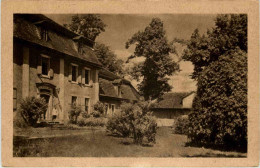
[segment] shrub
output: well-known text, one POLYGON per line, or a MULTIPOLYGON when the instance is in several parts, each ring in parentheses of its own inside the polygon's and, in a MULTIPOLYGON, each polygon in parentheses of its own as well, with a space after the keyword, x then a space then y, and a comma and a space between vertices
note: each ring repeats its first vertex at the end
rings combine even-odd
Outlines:
POLYGON ((90 116, 91 115, 87 112, 81 112, 81 116, 84 118, 89 118, 90 116))
POLYGON ((85 118, 82 117, 78 119, 77 124, 77 125, 82 127, 85 126, 101 126, 101 127, 105 126, 106 122, 106 119, 102 117, 98 118, 93 117, 85 118))
POLYGON ((106 126, 108 131, 113 134, 116 135, 124 137, 128 137, 130 134, 130 124, 127 122, 127 118, 124 116, 115 115, 110 118, 109 119, 106 126))
POLYGON ((80 106, 74 105, 73 104, 69 112, 69 118, 71 123, 76 124, 77 122, 77 120, 82 111, 80 106))
POLYGON ((37 124, 38 119, 42 116, 41 115, 45 113, 47 109, 47 104, 45 101, 45 99, 41 98, 31 97, 27 97, 21 101, 20 107, 18 111, 18 113, 20 113, 23 118, 28 125, 35 127, 37 124))
POLYGON ((189 122, 188 115, 181 115, 183 116, 179 116, 175 121, 173 127, 173 132, 177 134, 183 134, 187 135, 188 133, 188 124, 189 122))
POLYGON ((205 144, 209 144, 226 147, 243 148, 247 148, 247 57, 246 53, 240 50, 235 50, 227 53, 227 54, 220 56, 218 60, 212 63, 204 69, 199 78, 197 95, 194 100, 193 105, 194 110, 189 115, 190 124, 188 136, 192 142, 205 144))
POLYGON ((13 124, 14 128, 27 128, 28 126, 28 125, 23 118, 20 111, 16 111, 18 112, 14 113, 13 124))
POLYGON ((100 117, 103 116, 105 111, 105 107, 103 103, 99 101, 94 105, 94 107, 93 112, 91 114, 92 116, 98 118, 96 117, 100 117))
POLYGON ((156 122, 155 117, 153 117, 151 112, 149 112, 147 106, 148 108, 147 103, 135 103, 137 104, 129 103, 123 103, 121 106, 121 115, 116 115, 109 119, 108 123, 107 124, 107 129, 110 133, 124 137, 131 137, 134 139, 134 143, 138 144, 142 144, 143 143, 143 139, 146 138, 148 142, 152 142, 155 143, 155 137, 157 129, 157 125, 156 122))

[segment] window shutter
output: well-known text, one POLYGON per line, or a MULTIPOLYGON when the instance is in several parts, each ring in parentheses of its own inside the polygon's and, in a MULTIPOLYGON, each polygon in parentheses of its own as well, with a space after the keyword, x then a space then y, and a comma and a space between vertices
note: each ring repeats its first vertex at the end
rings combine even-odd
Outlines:
POLYGON ((80 71, 79 66, 77 71, 78 73, 77 72, 78 78, 77 76, 78 80, 77 78, 78 83, 79 83, 83 82, 81 80, 82 77, 81 76, 82 72, 81 74, 80 71))
POLYGON ((83 67, 82 72, 82 83, 85 84, 85 69, 83 67))
POLYGON ((53 69, 50 69, 49 74, 50 78, 53 78, 54 74, 53 69))
POLYGON ((39 54, 37 62, 37 74, 40 75, 42 74, 42 66, 41 61, 41 57, 39 54))
POLYGON ((72 67, 70 63, 69 66, 69 74, 68 78, 70 78, 67 80, 72 81, 72 67))

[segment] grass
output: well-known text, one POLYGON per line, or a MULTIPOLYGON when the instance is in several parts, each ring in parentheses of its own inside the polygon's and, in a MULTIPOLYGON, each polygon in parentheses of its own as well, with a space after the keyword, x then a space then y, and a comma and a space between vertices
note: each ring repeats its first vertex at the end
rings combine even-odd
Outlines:
POLYGON ((183 135, 172 134, 170 128, 166 127, 159 127, 156 139, 156 143, 152 146, 144 146, 136 145, 132 143, 132 139, 128 138, 128 139, 117 137, 109 136, 103 131, 96 131, 94 132, 90 131, 83 134, 49 138, 27 139, 22 138, 17 135, 14 139, 14 147, 13 156, 16 157, 75 157, 246 157, 246 153, 230 152, 225 152, 216 150, 200 148, 196 147, 186 147, 185 144, 187 141, 187 137, 183 135))

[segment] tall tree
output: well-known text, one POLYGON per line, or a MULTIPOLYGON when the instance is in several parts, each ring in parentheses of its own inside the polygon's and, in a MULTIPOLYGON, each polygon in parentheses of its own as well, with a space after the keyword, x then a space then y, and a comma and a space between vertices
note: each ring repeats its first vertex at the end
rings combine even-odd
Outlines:
POLYGON ((72 31, 85 37, 93 41, 95 41, 96 38, 100 33, 105 31, 106 24, 101 20, 100 15, 92 14, 88 14, 84 15, 76 15, 72 16, 72 19, 70 24, 65 24, 63 25, 72 31))
POLYGON ((134 73, 133 77, 138 80, 142 78, 141 82, 138 86, 139 90, 144 96, 145 100, 154 99, 160 97, 163 93, 171 90, 171 86, 168 83, 169 78, 167 76, 172 75, 176 71, 180 69, 177 63, 173 61, 169 54, 174 52, 174 48, 169 44, 166 38, 165 31, 163 27, 163 22, 158 18, 153 18, 150 24, 146 27, 144 31, 140 31, 134 34, 126 43, 127 50, 131 45, 135 44, 135 50, 134 54, 127 59, 131 59, 137 57, 145 57, 145 61, 141 64, 134 68, 132 72, 134 73))
POLYGON ((96 43, 95 47, 94 45, 94 50, 96 54, 96 55, 101 63, 103 64, 104 68, 105 68, 110 71, 117 74, 117 75, 122 76, 124 75, 123 67, 124 63, 124 61, 120 59, 118 59, 116 54, 112 51, 111 51, 109 47, 104 44, 100 43, 96 43))
POLYGON ((239 147, 245 149, 247 146, 247 15, 218 15, 215 21, 215 27, 205 35, 201 36, 197 30, 194 31, 188 44, 183 56, 184 59, 192 62, 194 66, 193 78, 198 81, 198 85, 197 94, 193 103, 193 112, 189 113, 190 124, 188 137, 194 142, 205 144, 218 145, 229 147, 237 148, 239 147))
POLYGON ((219 56, 222 55, 228 51, 232 50, 238 47, 243 51, 247 52, 247 16, 242 14, 238 15, 221 15, 217 16, 215 22, 215 26, 212 30, 208 30, 207 35, 200 35, 197 28, 192 35, 190 40, 187 45, 187 49, 184 50, 183 59, 187 61, 191 61, 194 66, 194 71, 192 75, 192 79, 197 79, 200 72, 207 66, 212 62, 218 60, 219 56))

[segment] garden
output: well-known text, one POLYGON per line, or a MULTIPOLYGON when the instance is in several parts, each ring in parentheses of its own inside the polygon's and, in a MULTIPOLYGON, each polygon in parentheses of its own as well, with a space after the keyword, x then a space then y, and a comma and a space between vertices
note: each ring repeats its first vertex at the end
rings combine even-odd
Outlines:
POLYGON ((107 118, 103 114, 104 105, 99 102, 95 105, 93 113, 87 114, 78 107, 72 107, 70 114, 70 122, 62 127, 43 127, 37 126, 37 121, 25 117, 31 116, 33 119, 37 118, 45 107, 45 103, 41 99, 35 98, 28 98, 23 103, 20 110, 22 118, 25 122, 26 127, 21 127, 21 119, 20 125, 16 123, 14 132, 13 153, 13 157, 103 157, 246 157, 246 153, 241 151, 227 150, 219 148, 197 146, 191 143, 187 136, 188 116, 182 116, 176 120, 175 124, 171 127, 157 127, 156 119, 149 110, 150 104, 146 102, 132 103, 122 103, 120 114, 107 118), (32 108, 39 110, 32 110, 32 108), (29 123, 33 120, 32 124, 29 123))

